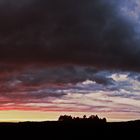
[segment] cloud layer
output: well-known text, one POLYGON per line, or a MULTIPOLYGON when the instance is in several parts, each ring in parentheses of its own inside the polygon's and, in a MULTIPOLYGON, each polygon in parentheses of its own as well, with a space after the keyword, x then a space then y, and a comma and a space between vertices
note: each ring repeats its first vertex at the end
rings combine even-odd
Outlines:
POLYGON ((140 50, 139 46, 140 42, 139 37, 138 26, 138 16, 139 12, 137 7, 139 6, 137 1, 132 1, 128 2, 127 0, 123 1, 125 2, 113 0, 91 0, 85 1, 73 0, 69 1, 63 0, 56 1, 58 0, 23 0, 18 1, 16 0, 12 1, 7 0, 3 1, 1 0, 0 5, 0 16, 1 20, 0 33, 0 61, 3 62, 17 63, 21 64, 26 63, 49 63, 53 64, 64 63, 73 63, 86 65, 88 64, 96 66, 109 68, 128 69, 133 69, 137 70, 140 66, 139 59, 140 50), (137 20, 133 21, 131 17, 133 17, 137 20))
POLYGON ((107 71, 109 70, 98 70, 92 67, 67 66, 59 68, 55 67, 41 69, 37 69, 34 72, 31 68, 25 70, 20 73, 16 73, 13 77, 13 74, 6 76, 8 78, 1 80, 5 82, 1 83, 0 91, 1 89, 0 98, 0 110, 29 110, 52 111, 64 111, 87 112, 110 113, 108 112, 117 113, 132 114, 136 115, 140 114, 140 74, 135 72, 107 71))

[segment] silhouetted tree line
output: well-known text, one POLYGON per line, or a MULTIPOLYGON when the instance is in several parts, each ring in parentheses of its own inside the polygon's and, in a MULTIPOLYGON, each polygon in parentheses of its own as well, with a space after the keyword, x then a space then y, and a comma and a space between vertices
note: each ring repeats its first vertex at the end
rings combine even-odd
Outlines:
POLYGON ((79 117, 73 117, 70 115, 61 115, 58 119, 58 121, 86 121, 99 122, 106 123, 107 122, 106 118, 100 118, 96 115, 92 115, 88 117, 85 115, 81 118, 79 117))

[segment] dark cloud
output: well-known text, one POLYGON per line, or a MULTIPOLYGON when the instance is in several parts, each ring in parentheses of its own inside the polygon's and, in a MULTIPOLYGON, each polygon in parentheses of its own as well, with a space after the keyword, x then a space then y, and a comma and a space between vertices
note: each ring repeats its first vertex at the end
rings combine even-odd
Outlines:
MULTIPOLYGON (((54 67, 50 67, 40 68, 30 67, 30 69, 27 68, 21 72, 15 74, 11 73, 11 75, 4 76, 6 81, 13 83, 18 80, 19 81, 23 82, 26 86, 35 86, 44 84, 74 84, 88 80, 94 81, 99 84, 108 85, 113 84, 113 79, 112 79, 106 76, 108 75, 103 75, 104 72, 101 71, 96 69, 97 68, 89 67, 69 66, 58 66, 56 67, 52 66, 54 67)), ((110 74, 107 72, 106 70, 106 74, 110 74)), ((5 80, 3 79, 2 79, 3 81, 5 80)))
POLYGON ((115 83, 113 83, 113 79, 112 79, 106 76, 111 74, 106 71, 100 71, 95 68, 91 67, 67 66, 59 67, 61 66, 52 67, 38 68, 31 66, 21 71, 12 70, 11 73, 9 70, 5 72, 7 65, 2 65, 1 67, 3 68, 0 77, 0 97, 4 97, 15 102, 22 100, 24 101, 27 100, 38 99, 42 99, 50 97, 53 97, 58 98, 68 94, 68 92, 73 93, 73 92, 77 92, 82 94, 86 94, 90 92, 89 91, 93 90, 93 91, 102 89, 105 86, 110 86, 115 83))
POLYGON ((73 64, 74 63, 85 65, 92 65, 100 67, 139 69, 140 63, 138 58, 140 53, 139 47, 139 41, 136 37, 136 34, 134 30, 134 26, 130 21, 123 17, 119 11, 119 5, 120 1, 102 0, 89 0, 85 1, 77 0, 35 0, 16 0, 12 1, 6 0, 0 1, 0 16, 1 20, 0 33, 0 61, 3 62, 7 61, 8 62, 23 64, 30 63, 46 63, 55 64, 62 63, 64 64, 69 63, 73 64))

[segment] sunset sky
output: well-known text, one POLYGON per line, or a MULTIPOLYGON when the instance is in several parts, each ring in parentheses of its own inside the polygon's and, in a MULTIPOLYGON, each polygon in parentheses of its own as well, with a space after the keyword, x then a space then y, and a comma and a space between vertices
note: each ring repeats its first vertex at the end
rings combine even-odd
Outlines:
POLYGON ((106 117, 108 121, 122 121, 140 119, 140 0, 54 0, 0 0, 0 121, 33 121, 56 120, 62 114, 67 114, 77 116, 96 114, 102 117, 106 117))

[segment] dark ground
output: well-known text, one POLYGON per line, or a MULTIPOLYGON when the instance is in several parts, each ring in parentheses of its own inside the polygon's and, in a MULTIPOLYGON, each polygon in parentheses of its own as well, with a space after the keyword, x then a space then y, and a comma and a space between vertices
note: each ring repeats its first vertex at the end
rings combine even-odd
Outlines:
POLYGON ((52 138, 61 139, 81 139, 86 139, 84 140, 91 139, 103 138, 105 139, 109 138, 114 139, 119 139, 123 137, 123 138, 127 139, 131 138, 132 139, 139 139, 140 133, 140 121, 120 122, 116 122, 112 123, 108 122, 104 123, 98 123, 90 121, 65 121, 67 122, 59 121, 55 121, 51 122, 47 121, 49 122, 34 122, 14 123, 0 123, 0 133, 6 137, 11 137, 12 140, 14 135, 14 137, 19 137, 19 139, 28 139, 31 137, 32 139, 36 138, 41 140, 44 139, 48 140, 47 139, 51 140, 52 138))

